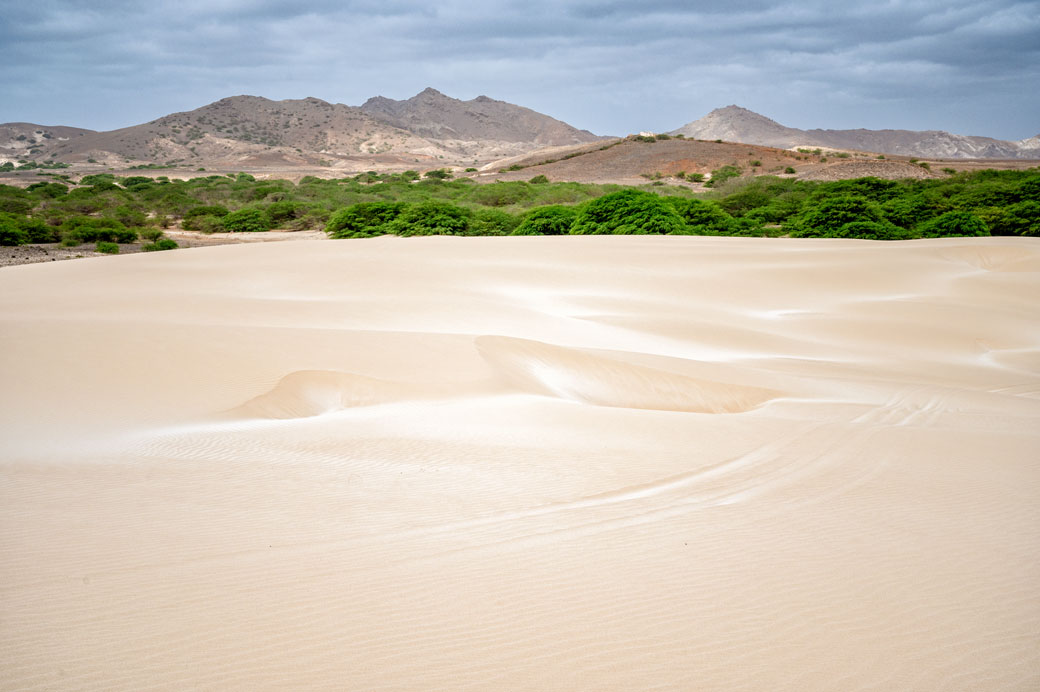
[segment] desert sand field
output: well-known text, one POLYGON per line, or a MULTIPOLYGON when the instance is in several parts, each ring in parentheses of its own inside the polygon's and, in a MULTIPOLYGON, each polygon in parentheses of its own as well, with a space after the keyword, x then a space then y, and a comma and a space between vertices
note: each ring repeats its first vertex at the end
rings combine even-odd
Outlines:
POLYGON ((404 238, 221 246, 0 269, 0 678, 1 690, 1035 690, 1040 688, 1040 240, 979 238, 901 242, 624 236, 620 237, 404 238))

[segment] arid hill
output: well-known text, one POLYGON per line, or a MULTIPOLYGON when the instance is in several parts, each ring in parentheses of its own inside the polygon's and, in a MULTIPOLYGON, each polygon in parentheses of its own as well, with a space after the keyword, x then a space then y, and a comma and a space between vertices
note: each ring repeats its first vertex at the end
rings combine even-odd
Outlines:
POLYGON ((33 134, 40 126, 0 126, 0 142, 11 141, 9 158, 52 159, 70 163, 90 160, 108 166, 156 163, 193 167, 294 166, 324 166, 335 169, 394 168, 426 168, 437 165, 469 166, 551 145, 597 140, 596 136, 534 111, 483 96, 468 102, 452 99, 430 88, 405 102, 376 97, 360 107, 329 103, 316 98, 276 101, 254 96, 235 96, 186 112, 171 114, 144 124, 105 132, 75 131, 75 136, 61 134, 61 141, 44 140, 45 134, 33 134), (36 146, 32 155, 15 145, 23 141, 36 146))
POLYGON ((7 161, 16 161, 20 159, 34 159, 45 160, 56 147, 84 136, 98 134, 92 130, 62 126, 45 126, 32 123, 17 122, 0 124, 0 163, 7 161))
POLYGON ((842 155, 838 158, 771 147, 670 137, 649 141, 634 137, 578 146, 557 148, 505 159, 488 164, 475 176, 479 180, 525 180, 543 174, 551 181, 572 181, 597 183, 644 184, 649 180, 668 179, 669 183, 681 182, 685 174, 699 173, 710 177, 711 171, 734 165, 744 175, 777 175, 813 179, 843 179, 869 175, 892 179, 935 177, 935 173, 905 160, 880 160, 866 154, 842 155))
POLYGON ((804 130, 785 126, 757 113, 734 105, 712 111, 702 118, 678 128, 674 133, 697 139, 714 139, 784 148, 807 147, 825 147, 842 150, 852 150, 911 156, 953 158, 1034 159, 1040 158, 1040 135, 1020 141, 1006 141, 985 137, 957 135, 942 131, 874 130, 863 129, 845 130, 816 129, 804 130))
POLYGON ((378 96, 368 100, 360 108, 373 117, 422 137, 452 141, 492 141, 530 143, 540 146, 555 146, 595 141, 601 138, 585 130, 579 130, 563 122, 529 109, 493 99, 482 95, 468 101, 451 98, 432 88, 428 88, 411 98, 401 101, 378 96))

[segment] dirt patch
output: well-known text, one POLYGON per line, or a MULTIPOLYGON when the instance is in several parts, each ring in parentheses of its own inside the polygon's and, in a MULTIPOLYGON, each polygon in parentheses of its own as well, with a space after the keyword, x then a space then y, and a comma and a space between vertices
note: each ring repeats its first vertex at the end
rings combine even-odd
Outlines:
POLYGON ((903 161, 887 161, 883 160, 865 161, 857 161, 853 160, 832 163, 808 172, 798 177, 803 180, 816 181, 828 181, 852 179, 864 177, 875 177, 885 179, 932 179, 946 176, 937 174, 918 165, 903 161))

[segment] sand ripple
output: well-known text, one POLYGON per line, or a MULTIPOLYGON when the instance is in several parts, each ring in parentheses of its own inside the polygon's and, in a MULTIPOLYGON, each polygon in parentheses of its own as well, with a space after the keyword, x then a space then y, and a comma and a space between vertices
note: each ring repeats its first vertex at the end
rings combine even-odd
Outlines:
POLYGON ((707 413, 734 413, 748 411, 780 395, 767 389, 693 378, 615 359, 606 355, 529 340, 494 336, 481 336, 475 342, 481 354, 505 379, 523 390, 601 406, 656 410, 707 413))

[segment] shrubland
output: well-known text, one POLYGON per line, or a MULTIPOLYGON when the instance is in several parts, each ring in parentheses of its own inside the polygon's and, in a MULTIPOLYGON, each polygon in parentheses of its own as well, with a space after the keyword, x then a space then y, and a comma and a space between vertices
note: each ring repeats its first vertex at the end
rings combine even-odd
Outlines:
POLYGON ((739 170, 718 170, 712 179, 713 187, 705 193, 660 183, 638 187, 548 182, 541 180, 477 184, 467 178, 451 180, 443 170, 424 176, 413 170, 394 174, 370 172, 343 179, 304 178, 297 184, 282 180, 259 181, 246 174, 205 176, 186 180, 101 174, 36 183, 25 189, 0 185, 0 244, 59 242, 71 246, 83 243, 128 243, 143 238, 152 246, 163 245, 162 229, 174 224, 204 232, 261 232, 273 229, 323 229, 335 238, 361 238, 387 234, 403 235, 694 234, 856 238, 886 240, 956 236, 1007 235, 1040 236, 1040 170, 963 172, 944 178, 896 181, 868 178, 830 182, 810 182, 775 176, 740 177, 739 170))

